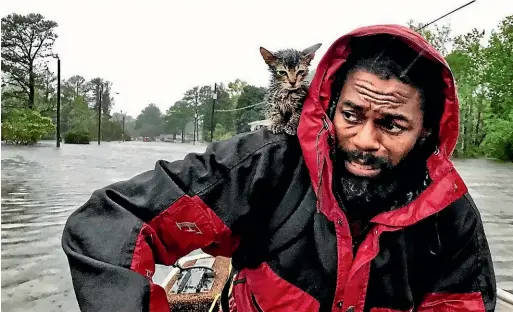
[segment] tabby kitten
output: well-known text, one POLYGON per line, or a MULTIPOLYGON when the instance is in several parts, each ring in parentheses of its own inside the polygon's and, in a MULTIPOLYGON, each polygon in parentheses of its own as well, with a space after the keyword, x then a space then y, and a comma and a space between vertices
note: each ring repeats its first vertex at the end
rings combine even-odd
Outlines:
POLYGON ((260 52, 271 73, 270 81, 270 85, 265 98, 267 107, 266 112, 267 118, 271 121, 270 130, 274 133, 284 132, 290 135, 296 134, 303 103, 308 91, 309 82, 305 79, 309 72, 309 66, 321 44, 319 43, 300 51, 292 49, 281 50, 273 53, 260 46, 260 52))

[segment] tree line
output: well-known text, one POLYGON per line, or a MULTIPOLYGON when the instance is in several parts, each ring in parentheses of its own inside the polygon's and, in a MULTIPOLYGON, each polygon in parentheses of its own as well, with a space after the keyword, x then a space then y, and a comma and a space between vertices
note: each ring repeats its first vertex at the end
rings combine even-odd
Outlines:
MULTIPOLYGON (((2 140, 19 144, 31 144, 43 139, 55 137, 57 86, 57 75, 49 69, 50 62, 57 62, 58 56, 52 50, 55 41, 58 37, 55 30, 58 25, 55 21, 47 20, 42 15, 33 13, 27 15, 11 14, 1 18, 2 40, 1 46, 2 60, 1 64, 2 74, 2 103, 1 108, 2 140)), ((75 75, 61 81, 61 133, 75 132, 84 134, 90 139, 97 139, 98 117, 98 109, 101 104, 101 140, 118 140, 122 138, 122 124, 117 120, 112 118, 111 111, 114 101, 112 94, 112 82, 99 77, 87 81, 82 75, 75 75)))
MULTIPOLYGON (((445 58, 453 70, 460 100, 460 135, 455 153, 456 157, 490 157, 513 162, 513 16, 507 16, 492 30, 472 29, 468 34, 452 36, 450 24, 433 25, 419 31, 445 58)), ((47 20, 39 14, 18 15, 12 14, 2 18, 2 137, 7 140, 22 136, 30 138, 21 141, 33 142, 40 138, 54 135, 56 108, 55 74, 48 70, 48 62, 53 60, 52 46, 57 37, 55 33, 56 22, 47 20)), ((174 103, 163 113, 154 102, 144 108, 134 121, 128 120, 125 125, 125 136, 138 136, 155 137, 161 134, 167 134, 184 141, 196 140, 209 141, 212 124, 212 110, 214 103, 214 85, 198 85, 184 92, 183 97, 174 103)), ((62 133, 75 130, 87 132, 91 139, 96 137, 98 104, 102 104, 102 139, 119 140, 122 135, 120 114, 110 112, 114 101, 112 95, 112 83, 99 77, 88 81, 79 74, 62 81, 62 133)), ((264 119, 262 103, 266 89, 237 79, 226 84, 217 83, 213 123, 214 140, 220 140, 249 130, 248 122, 264 119)), ((411 20, 407 23, 411 29, 419 29, 421 24, 411 20)))
POLYGON ((216 83, 216 87, 210 85, 196 86, 185 92, 180 100, 176 102, 163 112, 153 103, 147 106, 136 119, 135 131, 140 130, 139 135, 144 136, 155 136, 163 133, 171 135, 175 140, 179 136, 182 141, 197 140, 210 141, 211 128, 214 124, 213 139, 218 140, 230 137, 238 133, 250 131, 248 123, 252 121, 264 119, 263 102, 266 89, 248 84, 247 82, 237 79, 227 84, 222 83, 216 83), (214 104, 214 91, 218 95, 214 104), (214 115, 212 120, 212 109, 214 105, 214 115), (250 109, 243 109, 250 106, 250 109))
MULTIPOLYGON (((452 36, 450 24, 431 26, 418 31, 445 57, 451 68, 455 77, 460 104, 460 134, 454 155, 458 157, 489 157, 513 162, 513 16, 507 16, 487 35, 485 30, 473 29, 465 35, 452 36)), ((266 90, 236 79, 227 85, 219 84, 217 110, 224 110, 214 114, 214 139, 223 139, 249 130, 248 122, 264 118, 262 106, 249 107, 262 101, 266 90), (251 107, 247 109, 236 110, 236 108, 251 107)), ((182 100, 175 102, 165 113, 161 113, 155 105, 147 107, 138 117, 138 121, 150 125, 159 125, 159 130, 155 132, 182 133, 189 122, 193 121, 197 110, 203 138, 207 138, 211 128, 212 86, 198 86, 185 92, 182 100), (148 110, 155 110, 154 119, 145 120, 148 110), (156 121, 160 115, 160 123, 156 121)), ((420 29, 422 25, 410 19, 408 25, 412 30, 420 29)))
MULTIPOLYGON (((475 28, 465 35, 451 36, 451 25, 436 26, 419 31, 445 58, 450 66, 455 77, 460 104, 460 134, 455 153, 456 157, 469 157, 484 156, 513 162, 513 14, 506 17, 498 23, 497 27, 489 32, 475 28)), ((413 29, 418 29, 421 25, 409 20, 409 26, 413 29)))

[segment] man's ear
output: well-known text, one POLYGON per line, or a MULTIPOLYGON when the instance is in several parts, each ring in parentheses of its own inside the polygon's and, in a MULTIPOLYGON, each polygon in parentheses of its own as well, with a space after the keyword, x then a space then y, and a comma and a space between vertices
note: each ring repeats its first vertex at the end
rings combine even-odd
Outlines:
POLYGON ((430 137, 432 133, 431 129, 429 129, 423 128, 420 135, 419 140, 420 144, 424 144, 426 140, 430 137))

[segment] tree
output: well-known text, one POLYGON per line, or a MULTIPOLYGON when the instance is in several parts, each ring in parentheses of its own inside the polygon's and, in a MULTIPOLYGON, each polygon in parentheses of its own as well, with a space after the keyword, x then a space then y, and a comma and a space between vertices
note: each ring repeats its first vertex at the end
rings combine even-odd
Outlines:
POLYGON ((11 14, 2 18, 1 22, 2 34, 2 61, 1 66, 4 77, 3 82, 14 87, 7 95, 17 97, 24 100, 26 107, 31 109, 35 107, 36 77, 38 72, 41 67, 43 59, 52 55, 52 47, 57 36, 54 31, 58 24, 53 21, 45 19, 42 15, 32 13, 25 16, 17 14, 11 14))
POLYGON ((83 97, 79 96, 71 101, 71 105, 67 106, 70 108, 66 120, 67 130, 72 130, 88 132, 90 134, 96 133, 95 131, 97 128, 97 117, 92 110, 88 107, 87 103, 83 97))
POLYGON ((201 106, 200 110, 200 114, 202 122, 203 127, 202 128, 202 138, 210 140, 210 132, 212 120, 212 105, 214 104, 213 97, 214 91, 212 87, 208 85, 201 87, 199 91, 199 101, 201 106))
POLYGON ((44 116, 50 117, 56 108, 56 88, 55 86, 57 78, 54 73, 49 70, 46 65, 41 74, 37 77, 36 84, 36 97, 35 106, 40 112, 44 116))
POLYGON ((88 88, 85 78, 79 75, 74 75, 68 79, 68 83, 72 86, 73 86, 75 94, 74 95, 75 98, 79 96, 83 96, 89 91, 88 88))
POLYGON ((453 46, 454 50, 446 58, 451 67, 458 86, 458 95, 460 102, 460 135, 456 152, 459 155, 464 155, 475 154, 479 145, 483 138, 482 130, 483 124, 483 111, 485 108, 486 99, 484 95, 485 86, 482 73, 486 62, 482 62, 484 55, 484 48, 480 43, 484 36, 484 31, 474 29, 465 35, 455 37, 453 46))
POLYGON ((50 118, 41 116, 39 112, 26 108, 19 109, 12 109, 2 122, 1 130, 3 139, 7 142, 25 145, 36 143, 39 139, 55 129, 55 127, 50 118))
POLYGON ((231 97, 235 97, 235 102, 237 101, 239 96, 243 93, 245 87, 248 86, 248 83, 239 79, 237 79, 233 82, 229 82, 228 85, 228 90, 227 90, 231 97))
POLYGON ((193 118, 193 114, 194 108, 186 101, 182 100, 177 102, 167 110, 166 115, 164 118, 165 122, 165 128, 167 133, 172 133, 175 140, 176 138, 176 134, 181 134, 182 142, 184 142, 185 134, 185 129, 187 125, 193 118))
POLYGON ((486 81, 486 94, 490 104, 487 113, 485 125, 485 137, 482 144, 483 149, 487 156, 497 158, 503 160, 513 161, 513 55, 513 14, 500 21, 498 31, 492 31, 487 49, 484 53, 485 59, 487 60, 484 72, 482 76, 484 81, 486 81))
POLYGON ((451 30, 450 24, 440 26, 438 25, 432 25, 425 28, 421 28, 425 25, 421 23, 410 20, 407 23, 409 28, 416 31, 428 41, 442 56, 446 56, 448 53, 450 48, 449 45, 452 41, 450 34, 451 30))
POLYGON ((491 102, 492 113, 498 116, 508 116, 509 112, 513 109, 513 30, 513 14, 500 21, 498 31, 492 31, 486 51, 483 56, 487 61, 487 66, 484 72, 484 78, 487 83, 487 89, 491 102))
MULTIPOLYGON (((220 124, 222 125, 221 129, 228 135, 232 135, 236 133, 235 120, 235 111, 229 111, 227 112, 222 110, 231 110, 235 108, 237 104, 231 96, 224 84, 218 82, 217 89, 217 98, 214 116, 214 125, 220 124)), ((210 135, 211 124, 210 119, 204 124, 204 131, 210 135)), ((209 117, 211 116, 211 113, 208 113, 209 117)), ((216 126, 213 128, 216 129, 216 126)))
MULTIPOLYGON (((250 130, 248 123, 253 121, 265 119, 264 112, 264 106, 262 105, 252 107, 236 111, 236 121, 237 133, 246 132, 250 130)), ((261 87, 257 87, 250 85, 244 87, 242 94, 238 97, 237 108, 241 108, 246 107, 260 103, 264 102, 264 97, 267 89, 261 87)))
POLYGON ((162 134, 163 130, 163 117, 161 112, 159 108, 155 104, 151 103, 146 107, 142 110, 136 120, 136 125, 135 129, 140 131, 141 135, 147 137, 154 137, 162 134))
POLYGON ((188 104, 192 109, 192 120, 194 121, 194 125, 193 132, 194 140, 197 140, 199 129, 198 125, 201 117, 200 115, 201 111, 200 94, 200 88, 199 86, 195 86, 195 87, 191 89, 186 91, 183 97, 182 101, 184 101, 188 103, 188 104))
MULTIPOLYGON (((101 98, 101 110, 103 115, 109 115, 111 109, 113 105, 113 99, 110 94, 112 83, 100 77, 98 77, 89 81, 89 83, 82 88, 82 91, 88 91, 87 99, 90 104, 90 107, 94 108, 97 112, 101 98)), ((76 84, 78 82, 72 81, 76 84)))
POLYGON ((104 81, 103 84, 102 103, 101 101, 102 107, 102 111, 104 115, 109 115, 110 117, 110 111, 113 105, 114 105, 114 101, 110 94, 112 86, 112 83, 108 81, 104 81))

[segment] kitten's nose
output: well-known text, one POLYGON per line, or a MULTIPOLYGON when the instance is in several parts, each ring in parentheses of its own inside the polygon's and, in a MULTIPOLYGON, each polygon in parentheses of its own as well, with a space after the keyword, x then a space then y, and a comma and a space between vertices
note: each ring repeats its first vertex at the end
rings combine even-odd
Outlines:
POLYGON ((290 81, 291 86, 294 86, 296 83, 296 81, 290 81))

